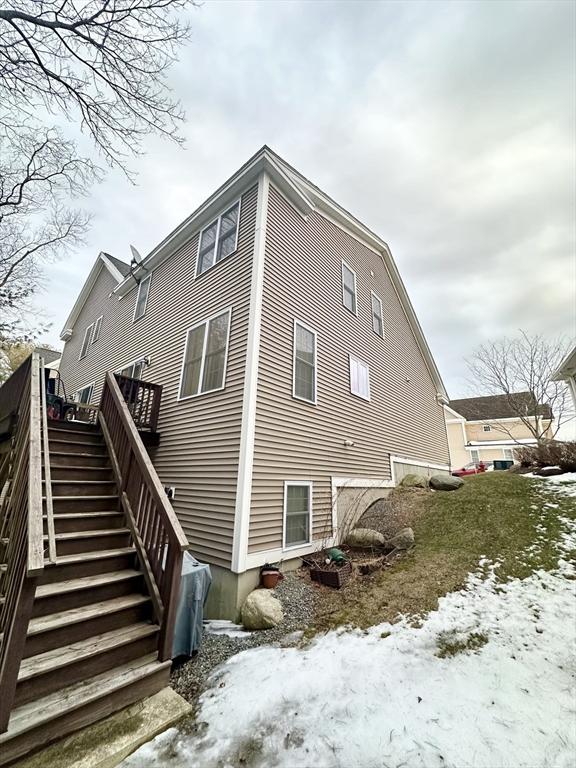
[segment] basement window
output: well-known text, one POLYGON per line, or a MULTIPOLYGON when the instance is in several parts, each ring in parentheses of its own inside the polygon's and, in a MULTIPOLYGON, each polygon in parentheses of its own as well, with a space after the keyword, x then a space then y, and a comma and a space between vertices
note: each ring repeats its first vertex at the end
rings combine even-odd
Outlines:
POLYGON ((186 338, 186 344, 182 369, 179 399, 183 399, 223 389, 225 384, 231 312, 230 308, 200 323, 188 330, 186 338))
POLYGON ((295 547, 310 543, 311 539, 312 482, 286 481, 284 485, 284 548, 295 547))
POLYGON ((240 203, 239 199, 236 203, 209 225, 204 228, 200 234, 197 261, 197 277, 231 254, 237 249, 240 203))

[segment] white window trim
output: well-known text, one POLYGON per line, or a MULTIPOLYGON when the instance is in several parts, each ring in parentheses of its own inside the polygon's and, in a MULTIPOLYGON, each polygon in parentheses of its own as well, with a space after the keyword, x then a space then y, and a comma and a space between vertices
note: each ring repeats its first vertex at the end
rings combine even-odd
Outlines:
POLYGON ((318 354, 318 333, 312 328, 298 319, 293 319, 293 338, 292 383, 292 398, 313 405, 317 405, 318 395, 317 388, 318 354), (299 396, 295 393, 295 386, 296 378, 295 374, 296 362, 296 332, 297 324, 314 335, 314 399, 312 400, 299 396))
POLYGON ((234 254, 238 248, 238 241, 240 225, 240 221, 242 202, 241 204, 241 197, 227 206, 226 206, 218 216, 210 221, 199 233, 196 259, 195 280, 208 272, 223 261, 224 261, 234 254), (224 214, 238 204, 238 216, 234 249, 225 257, 217 262, 216 257, 220 232, 221 220, 224 214), (214 259, 213 263, 206 269, 202 272, 199 272, 200 262, 200 250, 203 232, 212 226, 216 221, 217 225, 216 234, 215 238, 214 259))
MULTIPOLYGON (((185 333, 185 337, 184 350, 182 360, 177 401, 182 401, 203 396, 216 392, 224 390, 226 386, 227 365, 228 361, 232 311, 232 307, 228 307, 213 314, 209 317, 200 321, 187 329, 185 333), (228 315, 228 322, 224 366, 222 382, 222 386, 214 389, 208 390, 185 396, 181 396, 188 342, 190 332, 203 325, 208 325, 210 321, 227 313, 228 315)), ((205 332, 204 337, 199 383, 201 387, 204 370, 208 333, 205 332)))
POLYGON ((370 369, 370 365, 360 358, 354 355, 349 354, 349 387, 350 393, 354 396, 367 402, 371 401, 370 369), (368 372, 368 396, 366 397, 352 390, 352 360, 366 367, 368 372))
POLYGON ((119 367, 114 370, 114 373, 120 375, 122 370, 123 370, 138 363, 143 363, 146 358, 146 355, 142 355, 131 361, 126 364, 119 367))
POLYGON ((283 551, 289 551, 308 546, 312 543, 312 532, 313 528, 312 524, 313 508, 313 482, 302 480, 290 480, 284 482, 283 522, 283 530, 282 547, 283 551), (307 542, 290 545, 286 545, 287 499, 287 489, 294 486, 307 486, 309 489, 308 509, 309 513, 308 538, 307 542))
POLYGON ((91 339, 94 323, 93 323, 86 327, 81 347, 78 360, 82 360, 87 356, 89 348, 91 344, 91 339), (85 344, 87 338, 88 338, 88 342, 85 344), (84 353, 83 354, 84 345, 85 347, 84 353))
POLYGON ((138 291, 135 304, 133 316, 133 323, 137 322, 140 319, 145 316, 149 299, 151 287, 151 283, 152 273, 148 273, 140 282, 138 286, 138 291), (142 313, 136 318, 136 312, 138 305, 141 291, 143 285, 148 281, 148 289, 144 306, 142 313))
POLYGON ((358 316, 358 301, 357 282, 357 278, 356 273, 342 258, 341 276, 342 304, 347 311, 356 316, 358 316), (345 303, 344 282, 344 266, 353 274, 354 278, 354 283, 355 311, 351 310, 347 307, 345 303))
POLYGON ((383 316, 383 306, 381 298, 375 293, 371 290, 371 307, 370 305, 371 313, 371 317, 372 329, 375 335, 382 339, 386 338, 385 337, 384 325, 383 316), (382 328, 382 334, 377 333, 374 327, 374 315, 372 303, 372 299, 376 299, 379 305, 380 309, 380 317, 382 328))
POLYGON ((87 402, 87 404, 89 404, 92 398, 94 391, 95 384, 96 382, 94 381, 78 389, 74 394, 74 400, 75 402, 79 402, 76 398, 79 393, 86 389, 90 388, 90 396, 87 402))
POLYGON ((93 325, 93 329, 90 344, 94 344, 100 337, 101 328, 103 317, 101 314, 94 322, 93 325))

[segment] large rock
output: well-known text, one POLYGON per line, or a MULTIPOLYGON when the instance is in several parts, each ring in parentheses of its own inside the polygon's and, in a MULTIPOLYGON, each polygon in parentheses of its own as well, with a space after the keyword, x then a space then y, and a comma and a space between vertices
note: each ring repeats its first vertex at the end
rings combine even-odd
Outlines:
POLYGON ((450 475, 439 474, 437 475, 433 475, 430 479, 430 487, 436 490, 449 491, 456 490, 462 486, 464 482, 461 478, 450 475))
POLYGON ((364 528, 358 528, 351 531, 346 538, 346 543, 348 546, 362 548, 380 547, 385 543, 385 539, 383 535, 375 530, 364 528))
POLYGON ((564 474, 564 470, 562 468, 554 466, 555 467, 545 467, 538 470, 533 474, 543 477, 547 477, 559 475, 564 474))
POLYGON ((415 540, 414 533, 411 527, 403 529, 393 537, 386 542, 387 546, 393 549, 406 550, 414 546, 415 540))
POLYGON ((403 477, 400 483, 401 487, 422 488, 428 488, 428 480, 425 476, 413 473, 409 473, 403 477))
POLYGON ((283 619, 283 612, 282 607, 278 599, 274 597, 272 591, 267 589, 257 589, 250 593, 243 604, 241 611, 241 617, 243 626, 248 630, 257 630, 273 628, 279 624, 283 619))

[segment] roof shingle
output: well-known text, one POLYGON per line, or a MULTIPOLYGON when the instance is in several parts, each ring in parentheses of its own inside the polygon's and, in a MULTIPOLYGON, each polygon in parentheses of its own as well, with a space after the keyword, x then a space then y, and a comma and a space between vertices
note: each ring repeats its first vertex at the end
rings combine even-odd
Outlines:
POLYGON ((537 415, 552 419, 553 415, 550 406, 546 404, 537 405, 530 392, 520 392, 516 393, 468 398, 449 401, 449 407, 457 412, 468 420, 491 420, 516 417, 521 409, 524 415, 537 415))

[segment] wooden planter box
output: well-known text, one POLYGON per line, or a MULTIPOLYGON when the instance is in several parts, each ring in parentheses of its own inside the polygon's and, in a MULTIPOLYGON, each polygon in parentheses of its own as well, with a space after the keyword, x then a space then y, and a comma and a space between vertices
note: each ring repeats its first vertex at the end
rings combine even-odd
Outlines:
POLYGON ((323 568, 318 564, 312 564, 310 568, 310 573, 312 580, 322 584, 328 586, 338 589, 348 582, 352 573, 352 566, 349 562, 340 567, 332 569, 323 568))

